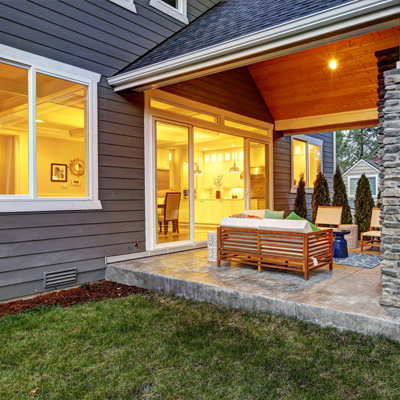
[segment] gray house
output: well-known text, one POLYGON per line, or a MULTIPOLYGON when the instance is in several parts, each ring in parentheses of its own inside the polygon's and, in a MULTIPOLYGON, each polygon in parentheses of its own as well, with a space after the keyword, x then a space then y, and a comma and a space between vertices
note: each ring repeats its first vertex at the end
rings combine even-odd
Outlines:
MULTIPOLYGON (((222 217, 250 208, 292 210, 299 175, 305 173, 309 202, 314 178, 319 166, 332 183, 334 148, 332 130, 377 125, 387 112, 394 116, 381 132, 393 138, 382 143, 382 168, 399 168, 391 154, 399 111, 392 102, 383 109, 385 96, 397 98, 398 71, 390 72, 385 87, 383 72, 394 70, 399 59, 399 5, 397 0, 261 1, 227 0, 0 0, 0 300, 103 278, 106 262, 203 246, 207 232, 215 228, 222 217)), ((386 303, 398 304, 399 285, 389 269, 399 268, 384 245, 383 289, 386 303)), ((395 212, 397 191, 384 190, 385 215, 395 212)), ((395 231, 387 231, 387 236, 397 236, 395 231)))
POLYGON ((365 174, 369 182, 372 196, 376 204, 378 197, 378 188, 380 169, 379 165, 375 160, 360 159, 354 164, 350 167, 342 174, 343 180, 345 184, 350 207, 354 210, 354 203, 358 180, 359 180, 362 174, 365 174))

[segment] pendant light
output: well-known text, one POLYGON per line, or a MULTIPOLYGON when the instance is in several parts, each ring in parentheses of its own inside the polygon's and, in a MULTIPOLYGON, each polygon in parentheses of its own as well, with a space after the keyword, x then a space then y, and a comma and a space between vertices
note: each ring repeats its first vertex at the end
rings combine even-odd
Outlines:
MULTIPOLYGON (((229 172, 232 173, 240 173, 240 171, 239 167, 236 166, 236 160, 235 153, 233 153, 233 161, 234 161, 233 165, 230 169, 229 172)), ((235 143, 235 139, 234 138, 234 143, 233 147, 236 147, 235 143)))
POLYGON ((195 163, 196 168, 193 173, 195 174, 193 175, 203 175, 203 171, 202 170, 198 168, 198 163, 195 163))
MULTIPOLYGON (((197 168, 195 168, 193 173, 195 174, 193 175, 203 175, 203 171, 199 168, 199 163, 197 162, 195 162, 195 166, 197 168)), ((198 154, 199 152, 199 144, 198 146, 198 154)))

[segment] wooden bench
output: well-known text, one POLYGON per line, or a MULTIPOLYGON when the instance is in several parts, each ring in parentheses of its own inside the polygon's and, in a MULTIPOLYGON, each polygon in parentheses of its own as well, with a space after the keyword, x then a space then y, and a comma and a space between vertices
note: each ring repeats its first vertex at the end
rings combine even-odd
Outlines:
POLYGON ((309 272, 322 267, 328 264, 330 271, 333 266, 333 258, 332 254, 333 244, 333 229, 325 229, 315 232, 305 233, 256 229, 252 229, 229 227, 219 227, 217 231, 217 244, 218 248, 217 259, 218 268, 221 264, 221 261, 234 261, 245 264, 257 266, 260 273, 263 268, 276 268, 304 273, 304 279, 308 280, 309 276, 309 272))

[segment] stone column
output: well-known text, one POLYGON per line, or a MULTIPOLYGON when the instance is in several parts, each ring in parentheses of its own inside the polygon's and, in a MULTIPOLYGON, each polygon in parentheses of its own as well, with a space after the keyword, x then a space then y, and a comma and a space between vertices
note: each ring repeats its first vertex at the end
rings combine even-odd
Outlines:
POLYGON ((383 121, 383 137, 382 162, 384 170, 383 175, 382 214, 382 239, 381 248, 382 260, 381 264, 382 276, 382 292, 381 305, 400 307, 400 69, 384 72, 386 93, 384 99, 384 105, 380 116, 383 121))
POLYGON ((380 148, 378 154, 380 169, 378 188, 379 193, 378 200, 378 206, 382 207, 382 201, 381 194, 383 193, 384 187, 383 181, 384 175, 383 159, 384 153, 384 147, 383 140, 384 136, 383 132, 384 126, 384 116, 383 112, 386 90, 384 78, 384 72, 396 69, 396 62, 400 60, 399 53, 399 47, 398 46, 375 52, 377 60, 378 77, 377 75, 378 88, 377 91, 379 100, 376 104, 377 106, 379 122, 378 126, 379 142, 380 148))

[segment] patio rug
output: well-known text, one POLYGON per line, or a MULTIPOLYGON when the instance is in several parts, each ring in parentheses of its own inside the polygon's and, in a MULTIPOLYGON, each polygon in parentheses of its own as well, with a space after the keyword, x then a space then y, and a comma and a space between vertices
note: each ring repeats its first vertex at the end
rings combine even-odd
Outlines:
POLYGON ((349 257, 345 258, 334 258, 333 261, 334 264, 367 268, 371 269, 375 267, 380 264, 381 257, 379 255, 375 255, 360 253, 349 253, 349 257))

